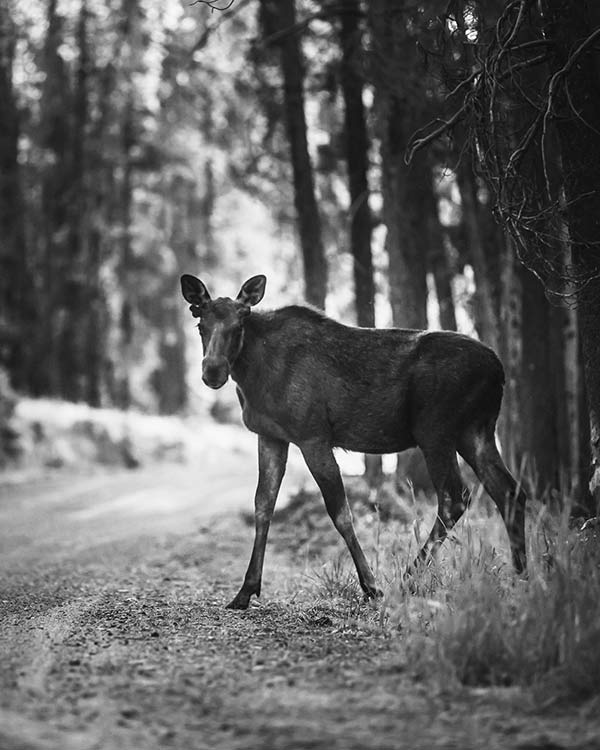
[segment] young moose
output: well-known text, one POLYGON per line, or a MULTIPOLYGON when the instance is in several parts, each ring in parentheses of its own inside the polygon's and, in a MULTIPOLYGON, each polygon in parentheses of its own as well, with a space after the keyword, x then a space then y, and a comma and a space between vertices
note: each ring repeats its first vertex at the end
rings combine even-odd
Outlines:
POLYGON ((259 473, 255 499, 255 540, 244 583, 228 608, 246 609, 253 594, 260 596, 263 563, 269 526, 286 465, 289 443, 297 444, 322 493, 328 513, 351 553, 362 589, 369 598, 381 596, 354 529, 333 447, 368 453, 395 453, 416 445, 422 449, 438 498, 439 516, 419 557, 424 558, 442 540, 464 511, 468 497, 458 470, 457 451, 471 466, 498 507, 507 526, 515 569, 520 573, 525 567, 524 517, 525 497, 500 457, 495 444, 494 430, 502 398, 504 378, 502 365, 492 350, 474 339, 455 333, 396 329, 380 330, 345 326, 308 307, 290 306, 270 312, 251 311, 264 296, 266 277, 257 274, 244 283, 236 299, 211 297, 202 281, 188 274, 181 277, 182 292, 199 324, 204 350, 201 378, 214 390, 223 386, 231 375, 236 384, 246 427, 258 435, 259 473))

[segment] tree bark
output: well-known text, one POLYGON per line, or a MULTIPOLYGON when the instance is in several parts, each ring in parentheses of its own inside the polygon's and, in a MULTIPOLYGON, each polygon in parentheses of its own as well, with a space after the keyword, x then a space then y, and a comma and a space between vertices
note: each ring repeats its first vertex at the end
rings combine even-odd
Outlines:
POLYGON ((462 216, 465 231, 466 247, 467 254, 472 264, 475 278, 475 322, 478 333, 482 341, 492 347, 495 351, 499 351, 499 321, 494 300, 496 296, 491 277, 490 265, 486 251, 483 224, 482 208, 479 203, 476 179, 471 165, 464 156, 458 166, 457 173, 457 182, 461 196, 462 216))
MULTIPOLYGON (((519 361, 515 363, 508 357, 506 370, 508 383, 519 383, 515 391, 507 384, 505 403, 516 410, 508 416, 511 421, 510 442, 503 441, 511 450, 511 466, 519 473, 523 468, 529 488, 545 500, 555 497, 548 490, 558 490, 560 498, 575 497, 578 492, 579 434, 577 331, 569 321, 570 311, 555 298, 549 300, 540 281, 523 264, 517 264, 512 279, 515 294, 519 295, 518 307, 521 311, 519 361), (569 331, 575 336, 570 343, 567 335, 569 331)), ((518 148, 518 134, 525 132, 537 113, 534 105, 543 93, 548 79, 548 69, 533 67, 523 69, 504 92, 500 108, 504 125, 504 140, 499 142, 499 154, 504 158, 518 148)), ((545 165, 539 157, 542 145, 542 133, 532 135, 529 149, 520 167, 521 179, 527 183, 529 194, 540 198, 546 194, 548 184, 553 196, 560 196, 562 177, 559 148, 555 133, 548 128, 545 165)), ((569 264, 568 232, 557 214, 558 232, 548 230, 547 218, 539 214, 536 228, 531 229, 521 253, 528 263, 534 265, 539 238, 544 237, 544 250, 552 257, 564 257, 567 268, 569 264)), ((518 43, 536 42, 540 30, 527 25, 519 33, 518 43)), ((518 333, 503 327, 500 345, 509 351, 514 345, 511 335, 518 333)), ((511 246, 504 254, 503 264, 515 265, 514 251, 511 246)), ((556 279, 555 290, 569 293, 563 282, 556 279)), ((508 311, 500 307, 501 326, 508 311)), ((502 274, 502 281, 508 280, 506 274, 502 274)), ((535 204, 530 213, 535 217, 535 204)), ((542 271, 543 262, 536 268, 542 271)))
POLYGON ((427 325, 426 255, 422 250, 418 235, 422 230, 423 211, 413 190, 414 173, 423 167, 420 157, 414 160, 409 169, 404 163, 404 148, 398 145, 407 141, 395 132, 393 121, 403 117, 396 102, 391 109, 388 122, 385 128, 387 132, 381 142, 383 209, 384 220, 387 228, 386 247, 389 263, 390 299, 393 321, 396 326, 415 329, 425 329, 427 325))
POLYGON ((409 167, 405 164, 404 155, 409 135, 414 131, 418 115, 415 111, 416 103, 409 99, 403 77, 407 68, 406 58, 414 57, 414 41, 407 36, 405 7, 393 0, 374 0, 369 6, 369 17, 372 39, 371 76, 375 91, 375 103, 382 169, 383 218, 387 229, 386 246, 389 262, 390 300, 394 325, 412 328, 425 328, 427 324, 426 307, 427 294, 426 279, 426 260, 419 248, 418 233, 422 232, 423 210, 415 196, 413 189, 415 175, 423 166, 424 155, 418 154, 409 167))
POLYGON ((65 321, 64 299, 65 293, 63 281, 67 277, 66 265, 68 256, 66 243, 69 232, 69 145, 71 141, 71 121, 69 114, 72 110, 72 99, 67 70, 58 50, 63 41, 62 19, 58 14, 56 0, 50 0, 47 13, 48 24, 42 59, 45 75, 40 105, 40 144, 45 153, 44 165, 41 176, 42 226, 42 260, 40 270, 44 280, 43 293, 39 295, 39 325, 32 340, 32 357, 37 366, 31 370, 30 389, 34 395, 52 395, 57 396, 61 394, 61 366, 59 352, 56 342, 60 339, 65 321))
POLYGON ((194 255, 194 236, 191 230, 196 209, 194 198, 195 184, 178 175, 169 180, 165 185, 164 205, 165 209, 164 232, 169 238, 169 246, 174 258, 171 273, 166 273, 157 291, 157 296, 160 300, 156 310, 157 320, 155 324, 159 332, 158 350, 159 364, 154 374, 153 381, 158 403, 158 409, 161 414, 176 414, 183 410, 187 402, 185 335, 185 328, 182 324, 183 309, 179 303, 179 269, 184 267, 194 255))
MULTIPOLYGON (((368 166, 369 162, 368 150, 369 146, 363 97, 363 78, 361 73, 362 31, 360 25, 360 0, 348 0, 340 17, 341 24, 340 39, 342 52, 341 71, 341 84, 344 103, 345 147, 350 203, 350 240, 352 256, 357 324, 364 327, 375 327, 375 292, 371 243, 372 235, 372 218, 369 202, 368 166)), ((377 486, 382 480, 382 461, 380 456, 367 454, 365 458, 365 476, 370 486, 377 486)))
POLYGON ((133 360, 133 344, 135 305, 134 299, 135 291, 132 275, 132 210, 133 190, 132 177, 133 171, 130 154, 133 143, 133 102, 129 97, 125 109, 122 126, 121 155, 123 168, 122 173, 120 204, 120 216, 121 250, 119 268, 119 277, 122 297, 119 318, 120 346, 120 361, 118 371, 118 406, 123 409, 129 409, 132 404, 130 377, 133 360))
POLYGON ((531 485, 541 494, 560 486, 560 477, 568 468, 567 458, 559 449, 559 431, 563 421, 561 414, 565 408, 561 396, 564 392, 564 384, 562 376, 562 327, 559 322, 560 310, 552 307, 547 299, 542 285, 529 270, 520 265, 522 300, 522 354, 519 395, 519 431, 512 437, 518 440, 520 457, 524 460, 523 467, 531 485))
MULTIPOLYGON (((422 152, 407 166, 404 157, 409 136, 414 132, 421 117, 420 109, 423 105, 413 93, 416 89, 410 77, 417 72, 416 43, 407 30, 412 4, 393 0, 374 0, 368 4, 368 17, 371 35, 371 55, 370 76, 375 94, 374 102, 376 129, 380 146, 382 214, 386 230, 385 248, 388 258, 389 295, 393 325, 404 328, 425 329, 427 325, 427 285, 426 276, 428 248, 424 246, 423 239, 426 234, 426 217, 419 190, 415 190, 415 184, 421 184, 428 169, 426 157, 422 152)), ((404 482, 413 456, 407 452, 398 457, 395 480, 399 486, 404 482)), ((424 464, 422 456, 418 455, 416 463, 424 464)))
POLYGON ((117 208, 120 236, 119 278, 121 295, 121 301, 119 315, 119 350, 120 360, 117 365, 117 402, 119 407, 126 410, 132 406, 131 380, 131 372, 134 361, 134 334, 137 305, 136 285, 134 280, 132 239, 134 172, 132 160, 132 150, 135 144, 135 94, 131 77, 136 65, 137 45, 140 35, 139 22, 141 13, 138 0, 123 0, 121 80, 124 86, 124 102, 121 113, 120 152, 120 168, 121 173, 119 203, 117 208))
POLYGON ((359 326, 371 327, 375 325, 374 302, 375 294, 371 245, 372 219, 369 203, 369 188, 367 175, 369 159, 365 110, 363 102, 363 79, 360 71, 362 43, 362 32, 359 19, 360 7, 359 0, 348 0, 340 17, 341 23, 340 41, 342 50, 341 73, 341 83, 344 102, 345 146, 350 202, 350 232, 353 263, 357 322, 359 326))
POLYGON ((304 73, 302 56, 296 23, 295 0, 261 0, 264 13, 268 17, 280 50, 280 61, 283 80, 284 107, 287 138, 290 146, 294 188, 294 200, 297 218, 297 225, 304 265, 305 295, 308 302, 323 310, 325 306, 327 283, 327 268, 322 238, 321 221, 316 198, 313 170, 308 149, 307 128, 304 105, 304 73))
POLYGON ((600 502, 600 345, 598 335, 600 328, 600 192, 597 188, 600 159, 600 138, 598 131, 600 120, 600 59, 596 47, 589 45, 575 56, 576 51, 591 32, 599 28, 599 11, 585 0, 544 0, 546 37, 552 42, 553 59, 551 63, 552 74, 558 75, 561 70, 567 81, 558 79, 552 108, 558 113, 557 126, 563 163, 566 210, 573 263, 580 277, 584 280, 578 294, 578 321, 580 330, 590 425, 591 466, 590 489, 594 497, 587 510, 590 515, 597 515, 600 502))
POLYGON ((90 406, 101 407, 103 398, 104 372, 106 333, 108 318, 104 296, 101 289, 100 280, 100 274, 102 262, 101 238, 99 230, 92 225, 89 232, 88 249, 88 270, 89 276, 87 286, 87 310, 85 332, 85 346, 84 350, 86 366, 86 381, 84 399, 90 406))
POLYGON ((87 249, 89 210, 87 183, 87 130, 89 113, 88 109, 88 80, 90 69, 90 59, 88 43, 88 10, 85 0, 81 5, 76 35, 79 55, 73 100, 73 121, 68 163, 62 167, 67 168, 69 175, 67 202, 67 218, 68 234, 65 244, 64 274, 61 280, 64 318, 57 341, 58 361, 60 376, 60 396, 71 401, 85 400, 87 393, 88 368, 94 363, 87 358, 86 335, 88 331, 87 318, 90 310, 89 275, 91 271, 87 249))
POLYGON ((87 179, 88 215, 86 223, 87 239, 86 303, 87 307, 87 328, 85 352, 87 377, 85 399, 90 405, 101 406, 106 402, 116 404, 116 391, 113 366, 108 348, 112 320, 107 301, 107 296, 102 281, 102 272, 108 255, 104 227, 117 225, 114 209, 118 201, 118 191, 115 185, 114 164, 105 157, 106 142, 114 114, 114 104, 111 95, 117 81, 117 66, 111 65, 94 74, 90 71, 90 89, 96 83, 99 106, 94 114, 89 115, 88 147, 86 156, 88 171, 87 179))
POLYGON ((457 331, 457 325, 452 285, 453 274, 446 249, 444 235, 441 228, 439 220, 429 219, 433 226, 429 227, 428 236, 432 238, 429 250, 429 263, 434 280, 439 309, 440 325, 443 330, 457 331))
POLYGON ((423 163, 419 181, 415 188, 415 200, 421 207, 422 227, 416 234, 419 253, 422 257, 427 259, 427 265, 433 277, 439 310, 440 325, 443 330, 457 330, 454 300, 452 289, 452 278, 453 274, 448 257, 445 238, 439 215, 438 200, 434 190, 433 174, 429 163, 423 163))
POLYGON ((24 208, 18 159, 19 115, 13 89, 13 68, 16 40, 16 31, 11 13, 9 0, 0 0, 0 100, 3 112, 0 118, 0 344, 0 366, 7 369, 13 387, 26 389, 28 364, 23 342, 27 342, 31 334, 35 317, 32 302, 33 296, 27 263, 24 208))
POLYGON ((519 438, 521 427, 520 394, 520 383, 523 355, 523 298, 520 268, 510 237, 506 234, 502 265, 501 284, 500 317, 499 321, 501 332, 499 353, 505 369, 505 383, 503 403, 498 422, 498 432, 505 461, 513 473, 519 476, 521 468, 520 463, 521 449, 519 438))

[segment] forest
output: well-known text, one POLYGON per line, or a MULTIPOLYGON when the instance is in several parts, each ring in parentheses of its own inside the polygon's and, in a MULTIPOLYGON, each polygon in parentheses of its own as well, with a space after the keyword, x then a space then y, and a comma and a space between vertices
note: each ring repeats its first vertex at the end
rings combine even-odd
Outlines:
POLYGON ((0 0, 0 369, 16 393, 170 415, 193 409, 199 344, 178 288, 180 273, 199 274, 217 294, 232 294, 252 272, 269 275, 268 305, 306 300, 341 321, 360 325, 457 330, 477 337, 499 352, 507 375, 499 438, 508 465, 536 493, 559 503, 572 497, 574 516, 596 517, 600 485, 600 7, 591 0, 311 0, 36 0, 24 3, 0 0))

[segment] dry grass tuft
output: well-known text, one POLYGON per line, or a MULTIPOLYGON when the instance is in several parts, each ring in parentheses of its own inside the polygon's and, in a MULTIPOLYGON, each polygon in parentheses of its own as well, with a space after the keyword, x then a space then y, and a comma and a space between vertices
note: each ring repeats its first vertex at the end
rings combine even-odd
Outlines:
MULTIPOLYGON (((567 514, 553 516, 543 508, 528 520, 529 571, 527 580, 516 578, 509 563, 508 542, 499 516, 478 504, 447 540, 437 558, 407 578, 405 570, 425 536, 429 510, 424 504, 414 515, 426 521, 410 525, 384 520, 375 512, 357 514, 357 530, 385 593, 383 602, 368 606, 364 603, 349 556, 333 531, 322 548, 307 539, 311 554, 307 556, 307 578, 317 600, 331 603, 343 619, 381 629, 391 636, 401 638, 412 669, 446 681, 451 679, 468 686, 529 686, 543 702, 584 700, 600 692, 600 536, 598 531, 580 532, 569 527, 567 514)), ((295 527, 327 534, 321 523, 304 517, 299 503, 293 508, 295 527)), ((323 506, 304 496, 306 516, 325 515, 323 506)))

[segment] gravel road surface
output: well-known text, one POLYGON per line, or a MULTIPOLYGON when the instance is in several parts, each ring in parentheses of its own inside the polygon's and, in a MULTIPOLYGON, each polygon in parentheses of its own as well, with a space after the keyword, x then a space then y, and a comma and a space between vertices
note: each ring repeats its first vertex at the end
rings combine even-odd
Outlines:
POLYGON ((598 713, 532 710, 520 691, 451 691, 409 671, 405 641, 377 626, 377 614, 354 622, 318 594, 307 561, 292 559, 282 544, 283 531, 273 527, 276 543, 268 548, 262 604, 241 614, 223 608, 239 587, 248 558, 252 533, 237 511, 251 508, 255 476, 255 456, 247 450, 189 466, 162 466, 130 472, 116 471, 0 486, 0 750, 200 750, 204 749, 243 750, 357 750, 455 748, 496 748, 593 750, 600 747, 598 713))

